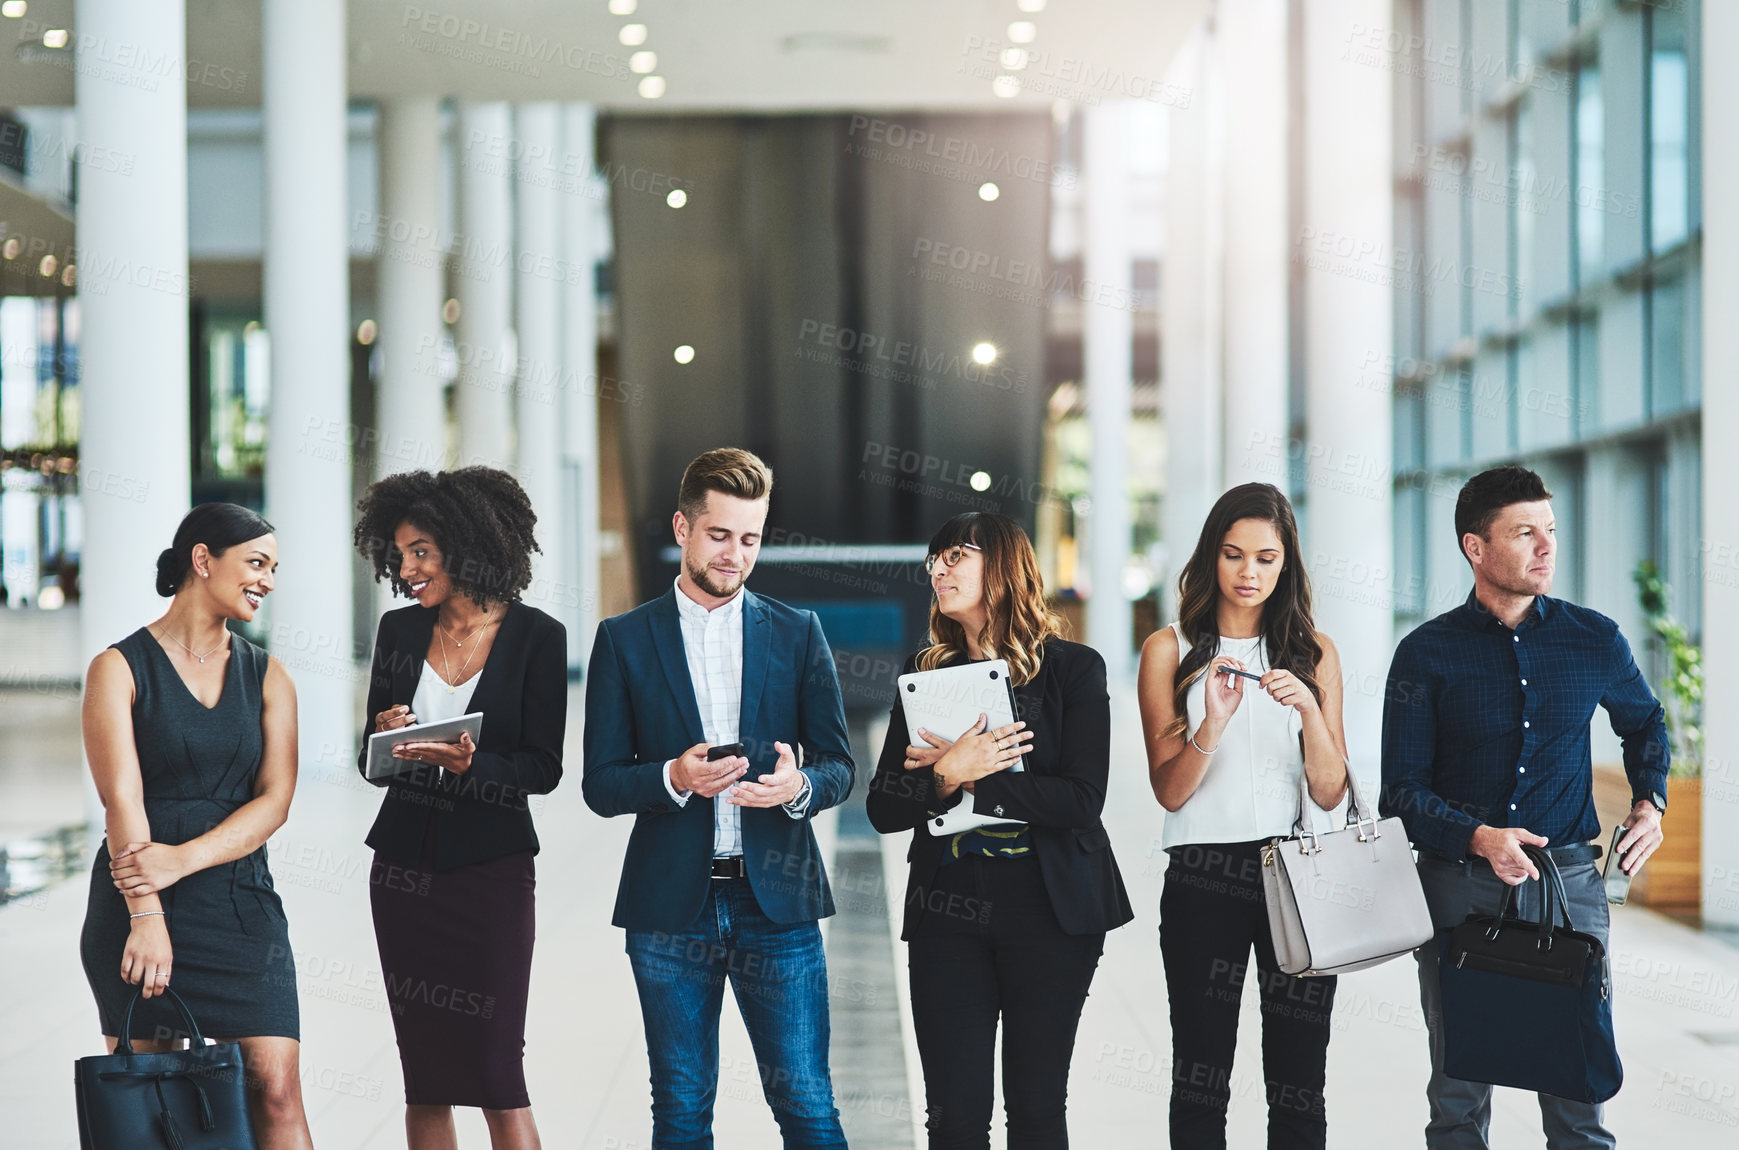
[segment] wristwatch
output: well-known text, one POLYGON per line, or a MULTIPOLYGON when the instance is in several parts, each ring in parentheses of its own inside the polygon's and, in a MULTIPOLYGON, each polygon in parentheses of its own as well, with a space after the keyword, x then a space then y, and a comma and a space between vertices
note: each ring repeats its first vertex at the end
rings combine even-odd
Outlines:
POLYGON ((1654 805, 1659 813, 1664 815, 1667 805, 1667 801, 1665 795, 1658 791, 1652 791, 1645 795, 1633 797, 1633 806, 1638 802, 1647 801, 1654 805))

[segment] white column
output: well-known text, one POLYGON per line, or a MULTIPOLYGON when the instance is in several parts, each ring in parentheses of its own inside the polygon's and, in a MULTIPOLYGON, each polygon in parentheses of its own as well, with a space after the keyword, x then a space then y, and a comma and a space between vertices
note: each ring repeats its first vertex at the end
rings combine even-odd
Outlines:
MULTIPOLYGON (((1082 308, 1084 370, 1092 447, 1090 484, 1091 514, 1087 524, 1090 594, 1087 606, 1087 642, 1102 654, 1114 680, 1126 675, 1131 665, 1132 611, 1121 584, 1131 542, 1126 475, 1127 433, 1131 417, 1132 367, 1132 314, 1128 309, 1087 303, 1082 308)), ((1130 140, 1123 106, 1108 102, 1085 112, 1083 279, 1112 291, 1101 294, 1126 296, 1132 282, 1129 195, 1126 155, 1130 140)))
POLYGON ((296 678, 302 760, 344 761, 350 754, 354 676, 351 530, 352 507, 349 420, 349 281, 346 209, 347 86, 345 0, 266 0, 262 7, 264 200, 264 322, 270 338, 271 399, 265 484, 266 510, 276 529, 284 574, 269 601, 270 648, 296 678))
POLYGON ((569 666, 585 667, 601 614, 601 531, 598 408, 600 391, 597 364, 597 299, 593 269, 603 228, 607 226, 606 185, 594 176, 594 108, 577 102, 563 108, 564 169, 572 178, 564 183, 562 234, 566 267, 570 270, 563 291, 564 486, 571 546, 563 558, 573 564, 570 582, 578 587, 579 604, 563 617, 569 629, 569 666))
POLYGON ((1702 910, 1705 923, 1739 928, 1739 712, 1730 703, 1739 696, 1739 519, 1733 512, 1733 492, 1739 488, 1739 455, 1731 447, 1739 428, 1739 393, 1725 377, 1729 365, 1739 361, 1739 328, 1731 318, 1739 312, 1739 206, 1731 193, 1739 184, 1739 158, 1725 133, 1712 128, 1739 106, 1739 71, 1731 66, 1733 50, 1739 49, 1739 5, 1712 2, 1702 7, 1703 187, 1713 193, 1703 195, 1703 357, 1705 383, 1702 392, 1702 555, 1705 765, 1702 800, 1702 910))
MULTIPOLYGON (((124 172, 103 164, 81 165, 77 213, 81 322, 81 483, 84 541, 81 566, 81 653, 85 661, 157 616, 167 604, 154 593, 155 560, 171 540, 190 498, 188 214, 185 87, 176 75, 147 84, 141 72, 103 67, 78 76, 76 103, 80 148, 109 148, 137 158, 124 172)), ((75 43, 127 44, 139 59, 185 59, 184 0, 143 5, 131 0, 77 0, 75 43)), ((101 834, 102 809, 87 784, 87 815, 94 834, 101 834)))
POLYGON ((561 619, 574 581, 563 560, 567 547, 562 491, 562 282, 564 275, 560 204, 561 149, 560 112, 556 103, 534 103, 517 108, 517 278, 516 321, 520 369, 514 395, 518 450, 516 472, 538 516, 537 535, 543 553, 533 556, 533 584, 526 594, 527 602, 561 619))
MULTIPOLYGON (((1309 271, 1306 282, 1307 482, 1305 557, 1312 574, 1316 622, 1339 646, 1346 684, 1344 714, 1353 766, 1374 783, 1377 776, 1383 690, 1393 645, 1392 569, 1391 402, 1388 390, 1358 387, 1362 366, 1370 355, 1386 356, 1392 340, 1392 289, 1382 276, 1332 263, 1309 271)), ((1354 237, 1359 250, 1388 251, 1392 244, 1391 74, 1342 57, 1347 26, 1363 21, 1375 27, 1390 17, 1390 0, 1310 0, 1305 9, 1306 109, 1305 223, 1315 234, 1354 237)))
POLYGON ((506 102, 461 103, 455 145, 458 167, 461 239, 457 264, 461 310, 457 334, 460 361, 455 403, 462 465, 508 466, 513 455, 511 395, 515 341, 511 326, 513 206, 509 152, 512 136, 511 111, 506 102))
POLYGON ((435 97, 402 97, 381 101, 378 111, 377 144, 379 161, 380 217, 374 230, 379 239, 378 296, 377 475, 420 469, 441 470, 447 463, 447 425, 439 351, 442 334, 445 245, 441 236, 438 174, 441 170, 440 110, 435 97))
POLYGON ((1207 122, 1215 113, 1204 92, 1209 46, 1206 29, 1198 29, 1181 47, 1167 81, 1196 95, 1190 108, 1170 110, 1164 222, 1165 241, 1161 256, 1161 406, 1166 449, 1166 481, 1162 528, 1168 568, 1162 588, 1167 617, 1176 617, 1176 581, 1194 547, 1207 513, 1222 488, 1218 307, 1210 308, 1204 286, 1210 279, 1207 221, 1209 133, 1220 130, 1207 122))
POLYGON ((1216 61, 1231 61, 1236 69, 1232 82, 1213 82, 1213 103, 1224 111, 1209 123, 1220 146, 1223 217, 1210 236, 1221 236, 1223 259, 1220 298, 1223 303, 1224 437, 1225 487, 1258 480, 1286 489, 1286 440, 1288 424, 1287 62, 1286 0, 1222 0, 1216 13, 1216 61))

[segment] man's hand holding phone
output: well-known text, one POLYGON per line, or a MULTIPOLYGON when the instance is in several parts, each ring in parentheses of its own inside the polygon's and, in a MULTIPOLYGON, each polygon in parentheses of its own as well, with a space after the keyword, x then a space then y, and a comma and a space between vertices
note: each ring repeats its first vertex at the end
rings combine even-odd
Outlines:
POLYGON ((679 792, 688 792, 710 799, 728 788, 745 775, 749 765, 740 743, 717 746, 701 743, 691 747, 672 763, 670 774, 672 786, 679 792))

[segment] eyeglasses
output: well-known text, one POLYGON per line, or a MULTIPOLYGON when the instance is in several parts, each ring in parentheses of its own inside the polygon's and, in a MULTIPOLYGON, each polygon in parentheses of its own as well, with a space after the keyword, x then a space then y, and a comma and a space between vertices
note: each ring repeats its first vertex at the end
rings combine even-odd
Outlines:
POLYGON ((965 543, 953 547, 944 552, 929 555, 925 561, 926 574, 933 573, 939 560, 944 565, 951 568, 959 564, 968 550, 981 552, 982 548, 976 545, 965 543))

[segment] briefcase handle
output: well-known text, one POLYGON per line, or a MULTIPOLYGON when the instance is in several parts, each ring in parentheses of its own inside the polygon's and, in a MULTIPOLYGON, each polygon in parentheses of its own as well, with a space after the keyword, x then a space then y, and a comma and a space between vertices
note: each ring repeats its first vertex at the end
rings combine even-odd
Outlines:
MULTIPOLYGON (((1536 846, 1523 844, 1522 849, 1536 864, 1543 890, 1542 914, 1539 921, 1531 924, 1543 938, 1541 949, 1550 949, 1553 934, 1560 916, 1566 930, 1575 930, 1569 914, 1569 904, 1560 873, 1554 861, 1546 851, 1536 846)), ((1506 885, 1498 916, 1489 933, 1493 938, 1507 920, 1520 924, 1528 922, 1519 916, 1519 891, 1524 884, 1506 885)))
MULTIPOLYGON (((190 1010, 178 994, 167 986, 161 992, 168 996, 179 1013, 191 1038, 191 1046, 195 1048, 205 1045, 205 1040, 190 1010)), ((132 1054, 131 1025, 135 1008, 142 997, 142 991, 136 991, 127 1008, 120 1030, 115 1053, 132 1054)))

